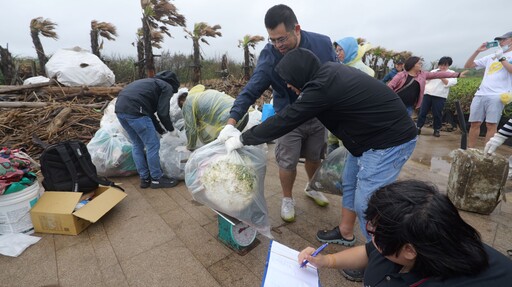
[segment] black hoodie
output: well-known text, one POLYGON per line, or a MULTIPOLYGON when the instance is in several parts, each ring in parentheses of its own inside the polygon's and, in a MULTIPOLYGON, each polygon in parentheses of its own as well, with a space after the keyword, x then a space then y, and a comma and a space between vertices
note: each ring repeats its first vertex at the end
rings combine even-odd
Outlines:
POLYGON ((155 116, 155 112, 158 116, 158 118, 167 131, 173 131, 174 129, 170 116, 170 99, 178 89, 180 85, 175 73, 168 71, 159 72, 154 78, 148 78, 137 80, 127 85, 119 94, 116 101, 115 112, 139 116, 149 116, 153 121, 156 130, 162 133, 161 128, 155 116))
POLYGON ((276 72, 289 84, 302 90, 296 102, 281 111, 261 124, 242 134, 241 139, 245 145, 257 145, 277 138, 291 131, 305 122, 312 118, 317 117, 329 131, 342 140, 345 147, 355 156, 360 156, 364 152, 370 149, 385 149, 405 143, 415 138, 417 134, 416 126, 407 113, 404 105, 398 96, 388 87, 378 80, 354 68, 338 63, 326 63, 322 65, 316 56, 308 50, 299 48, 287 53, 276 67, 276 72))

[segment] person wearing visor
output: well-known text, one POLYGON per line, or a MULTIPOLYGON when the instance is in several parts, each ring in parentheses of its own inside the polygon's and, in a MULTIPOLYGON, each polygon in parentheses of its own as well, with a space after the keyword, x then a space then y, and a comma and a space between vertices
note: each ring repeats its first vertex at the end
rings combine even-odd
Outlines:
POLYGON ((477 49, 469 58, 465 64, 465 68, 472 68, 481 69, 485 68, 485 72, 481 83, 471 103, 469 119, 470 125, 468 140, 468 148, 475 148, 480 131, 481 124, 485 121, 487 130, 485 138, 486 144, 497 131, 497 126, 501 118, 504 107, 505 106, 501 99, 501 95, 512 91, 512 31, 500 36, 494 38, 499 44, 494 53, 475 60, 480 53, 486 51, 490 48, 487 42, 482 43, 477 49))

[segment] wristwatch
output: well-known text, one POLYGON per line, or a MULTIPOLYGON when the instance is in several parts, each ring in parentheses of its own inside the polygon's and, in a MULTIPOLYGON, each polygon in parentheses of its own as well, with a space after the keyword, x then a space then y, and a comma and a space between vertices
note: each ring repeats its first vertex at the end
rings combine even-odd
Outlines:
POLYGON ((497 61, 501 62, 507 60, 507 58, 503 56, 504 57, 499 58, 499 60, 497 61))

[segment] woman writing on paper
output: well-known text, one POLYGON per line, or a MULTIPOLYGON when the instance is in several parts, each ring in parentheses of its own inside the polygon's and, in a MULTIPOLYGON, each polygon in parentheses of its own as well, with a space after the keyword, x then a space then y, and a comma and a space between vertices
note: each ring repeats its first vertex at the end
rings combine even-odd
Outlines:
POLYGON ((372 235, 372 240, 364 245, 348 249, 334 254, 310 256, 316 250, 310 246, 299 253, 298 262, 308 261, 319 269, 324 268, 365 268, 363 286, 484 286, 508 286, 512 279, 512 261, 496 250, 482 242, 479 233, 462 219, 457 210, 446 195, 441 194, 434 185, 414 180, 391 183, 381 188, 371 196, 365 215, 367 232, 372 235))

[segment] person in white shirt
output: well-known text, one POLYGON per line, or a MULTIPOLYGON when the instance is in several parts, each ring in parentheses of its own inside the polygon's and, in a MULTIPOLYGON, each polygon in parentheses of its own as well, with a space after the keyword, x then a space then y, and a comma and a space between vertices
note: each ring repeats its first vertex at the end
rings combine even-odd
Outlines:
POLYGON ((475 148, 480 131, 480 125, 485 120, 487 130, 485 139, 485 143, 489 141, 497 131, 497 124, 501 118, 504 105, 501 100, 501 95, 510 92, 512 88, 512 31, 493 39, 499 42, 499 49, 494 53, 475 60, 478 54, 489 49, 486 42, 482 43, 474 53, 470 56, 465 65, 465 68, 485 68, 485 73, 482 81, 471 103, 469 120, 470 124, 468 143, 468 148, 475 148))
MULTIPOLYGON (((451 86, 457 85, 457 78, 444 78, 440 79, 433 79, 426 82, 424 97, 422 103, 417 121, 418 134, 421 134, 421 128, 424 126, 427 114, 431 109, 433 117, 433 125, 434 131, 433 135, 436 137, 440 137, 440 129, 442 126, 442 112, 451 86)), ((451 57, 444 56, 438 62, 438 68, 431 71, 433 72, 444 71, 455 72, 449 69, 453 62, 451 57)))

